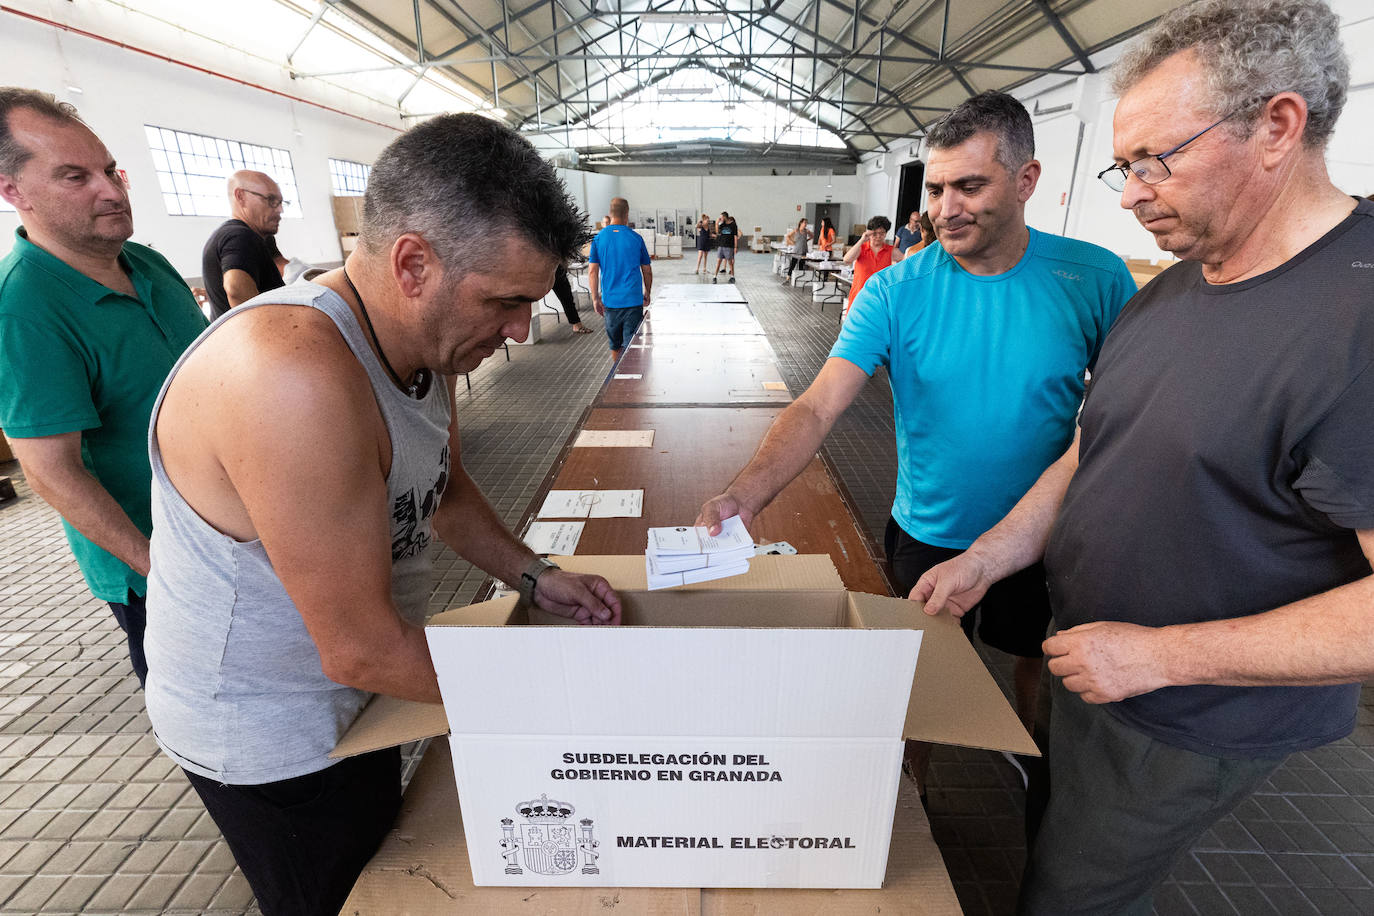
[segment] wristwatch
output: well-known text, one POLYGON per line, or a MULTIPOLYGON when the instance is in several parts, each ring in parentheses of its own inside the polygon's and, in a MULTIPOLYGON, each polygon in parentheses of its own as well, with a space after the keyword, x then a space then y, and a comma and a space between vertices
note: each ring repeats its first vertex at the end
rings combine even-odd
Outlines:
POLYGON ((543 557, 536 557, 522 573, 518 583, 517 588, 522 600, 527 603, 533 604, 535 591, 538 578, 546 571, 552 569, 561 569, 555 563, 543 557))

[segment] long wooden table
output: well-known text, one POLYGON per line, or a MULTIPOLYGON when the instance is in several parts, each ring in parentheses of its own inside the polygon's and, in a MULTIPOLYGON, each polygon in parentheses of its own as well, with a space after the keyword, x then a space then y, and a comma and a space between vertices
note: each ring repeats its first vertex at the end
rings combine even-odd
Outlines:
POLYGON ((597 403, 607 405, 657 404, 787 404, 792 398, 778 370, 773 350, 763 335, 736 335, 717 337, 702 334, 656 335, 639 338, 653 343, 628 347, 600 394, 597 403))
MULTIPOLYGON (((536 511, 547 489, 644 489, 644 505, 642 518, 587 519, 577 553, 596 555, 643 554, 649 527, 691 523, 704 501, 723 491, 754 450, 781 409, 773 407, 598 407, 588 411, 581 428, 597 430, 655 430, 652 448, 568 448, 532 508, 536 511)), ((848 589, 886 595, 891 593, 861 524, 830 471, 818 456, 750 525, 750 532, 759 544, 786 540, 801 553, 828 553, 848 589)))

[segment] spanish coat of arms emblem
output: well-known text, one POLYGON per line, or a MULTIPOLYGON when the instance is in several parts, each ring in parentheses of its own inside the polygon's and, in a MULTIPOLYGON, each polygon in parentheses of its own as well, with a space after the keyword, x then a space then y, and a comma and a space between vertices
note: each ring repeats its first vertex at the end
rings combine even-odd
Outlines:
POLYGON ((600 843, 594 837, 593 821, 586 817, 575 823, 571 819, 576 810, 573 805, 541 795, 539 799, 521 802, 515 806, 524 823, 517 824, 512 818, 502 818, 501 854, 505 860, 505 874, 522 875, 525 867, 535 873, 550 876, 567 875, 577 869, 580 855, 582 862, 581 874, 591 875, 601 873, 597 863, 600 843))

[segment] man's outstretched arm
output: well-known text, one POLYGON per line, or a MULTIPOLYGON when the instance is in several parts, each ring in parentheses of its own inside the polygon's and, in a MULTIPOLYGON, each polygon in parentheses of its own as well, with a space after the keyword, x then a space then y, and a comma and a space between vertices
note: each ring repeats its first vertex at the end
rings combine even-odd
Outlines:
POLYGON ((703 504, 695 524, 707 526, 711 534, 719 533, 722 519, 739 514, 746 525, 790 482, 807 466, 839 417, 852 402, 868 379, 868 375, 854 363, 839 357, 830 357, 808 389, 783 411, 770 427, 754 456, 725 491, 703 504))

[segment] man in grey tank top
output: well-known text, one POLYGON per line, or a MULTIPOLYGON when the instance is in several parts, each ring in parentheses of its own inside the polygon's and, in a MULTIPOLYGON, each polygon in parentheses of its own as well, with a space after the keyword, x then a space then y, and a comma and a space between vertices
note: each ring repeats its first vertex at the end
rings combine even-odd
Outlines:
POLYGON ((620 603, 604 578, 567 573, 536 557, 510 533, 463 469, 452 407, 454 379, 492 354, 506 338, 526 339, 533 302, 550 290, 556 266, 586 242, 585 222, 551 167, 517 133, 482 116, 458 115, 433 119, 395 139, 374 165, 366 193, 361 243, 341 270, 260 296, 223 316, 195 342, 173 369, 154 407, 150 432, 154 518, 148 603, 148 711, 160 747, 182 767, 221 830, 266 914, 336 913, 399 810, 399 752, 392 749, 337 763, 326 755, 372 693, 438 703, 440 694, 422 628, 429 592, 434 535, 483 570, 512 583, 545 609, 591 624, 618 624, 620 603))

